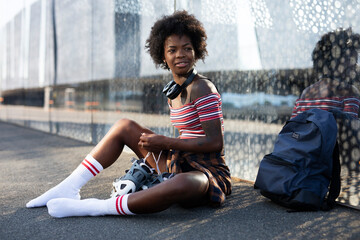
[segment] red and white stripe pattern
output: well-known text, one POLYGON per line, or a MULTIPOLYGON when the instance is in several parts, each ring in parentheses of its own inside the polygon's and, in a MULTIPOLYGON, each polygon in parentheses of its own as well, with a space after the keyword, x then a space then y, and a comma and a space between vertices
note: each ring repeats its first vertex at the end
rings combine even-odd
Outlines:
POLYGON ((206 135, 201 126, 201 122, 217 119, 220 119, 222 124, 222 129, 224 130, 222 109, 221 108, 221 104, 222 104, 220 95, 217 93, 212 93, 197 99, 194 101, 179 108, 172 108, 169 104, 170 112, 170 118, 173 126, 179 129, 181 139, 201 137, 206 135))
POLYGON ((87 155, 85 159, 83 160, 81 164, 94 176, 95 176, 100 173, 103 169, 103 168, 100 163, 95 160, 91 155, 87 155))
POLYGON ((134 215, 134 213, 133 213, 129 210, 127 202, 128 202, 128 200, 129 194, 125 194, 127 195, 124 195, 117 197, 115 202, 116 204, 116 210, 119 215, 134 215))
POLYGON ((337 109, 351 115, 356 118, 358 118, 358 115, 360 103, 360 99, 355 97, 333 97, 331 98, 315 98, 297 99, 292 113, 292 118, 305 111, 311 109, 315 108, 325 110, 327 111, 333 109, 337 109))

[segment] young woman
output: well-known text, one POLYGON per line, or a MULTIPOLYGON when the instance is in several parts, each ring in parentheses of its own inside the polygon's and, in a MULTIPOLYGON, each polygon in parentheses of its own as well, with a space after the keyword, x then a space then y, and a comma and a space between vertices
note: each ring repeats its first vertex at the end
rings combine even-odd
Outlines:
POLYGON ((324 110, 337 109, 356 118, 359 118, 360 93, 358 89, 353 85, 357 79, 356 67, 358 58, 358 52, 360 49, 360 35, 353 33, 351 29, 338 29, 327 33, 321 37, 312 53, 313 65, 314 72, 316 76, 316 82, 305 89, 295 104, 292 115, 294 117, 302 112, 312 108, 319 108, 324 110))
POLYGON ((171 70, 174 82, 171 89, 163 89, 168 97, 172 124, 179 130, 180 136, 175 138, 159 135, 133 121, 126 119, 119 120, 75 170, 72 174, 60 183, 40 196, 27 203, 27 208, 47 206, 50 215, 57 217, 80 216, 118 215, 128 215, 158 212, 166 209, 173 204, 178 204, 188 207, 200 205, 208 203, 214 206, 218 206, 225 201, 225 196, 231 193, 231 184, 230 173, 224 159, 223 122, 220 96, 213 83, 203 76, 196 74, 195 63, 200 59, 204 60, 207 54, 206 45, 206 33, 201 23, 193 16, 184 11, 180 11, 168 16, 165 16, 154 24, 146 44, 148 50, 156 66, 171 70), (124 145, 130 147, 139 158, 121 181, 133 180, 137 184, 136 191, 151 177, 152 169, 156 169, 158 174, 166 172, 176 175, 148 189, 124 194, 114 194, 114 197, 105 200, 91 199, 80 200, 79 192, 81 187, 102 170, 113 164, 122 152, 124 145), (142 161, 146 157, 146 162, 142 161))

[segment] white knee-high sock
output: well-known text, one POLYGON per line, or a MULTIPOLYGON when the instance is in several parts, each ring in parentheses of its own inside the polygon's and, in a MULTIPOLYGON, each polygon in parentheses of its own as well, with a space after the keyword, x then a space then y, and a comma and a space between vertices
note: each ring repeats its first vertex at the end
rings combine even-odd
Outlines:
POLYGON ((55 198, 63 198, 80 199, 80 195, 79 192, 82 186, 86 184, 89 180, 101 172, 103 169, 102 165, 95 159, 91 155, 87 155, 85 159, 79 165, 69 176, 60 183, 46 192, 40 196, 30 201, 25 206, 29 208, 36 207, 40 207, 45 206, 48 201, 55 198))
POLYGON ((64 198, 59 198, 50 200, 47 204, 49 214, 54 217, 59 218, 77 216, 92 216, 115 215, 136 215, 130 211, 127 203, 129 194, 125 194, 127 195, 120 196, 116 198, 112 198, 104 200, 94 199, 95 198, 89 199, 79 200, 64 198))
MULTIPOLYGON (((130 194, 125 194, 127 195, 123 195, 112 199, 115 199, 115 207, 117 214, 122 215, 134 215, 136 214, 132 213, 128 207, 128 198, 130 194)), ((113 210, 114 205, 114 201, 113 200, 108 202, 109 203, 108 208, 109 212, 114 212, 114 208, 113 210)))

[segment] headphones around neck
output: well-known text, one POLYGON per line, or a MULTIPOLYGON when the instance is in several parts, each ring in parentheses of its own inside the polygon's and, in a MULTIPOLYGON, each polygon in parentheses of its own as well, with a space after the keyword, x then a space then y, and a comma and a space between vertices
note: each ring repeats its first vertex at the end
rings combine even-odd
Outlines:
POLYGON ((168 84, 167 83, 163 89, 163 93, 165 94, 167 98, 171 99, 171 100, 176 98, 182 91, 184 89, 192 82, 197 73, 197 72, 194 68, 192 72, 190 75, 186 80, 181 86, 177 84, 174 80, 170 81, 168 84))

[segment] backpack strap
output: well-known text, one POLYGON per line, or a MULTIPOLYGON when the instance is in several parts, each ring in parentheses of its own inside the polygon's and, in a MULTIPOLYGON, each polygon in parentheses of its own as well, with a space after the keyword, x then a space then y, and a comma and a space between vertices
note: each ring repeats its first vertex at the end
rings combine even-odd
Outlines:
POLYGON ((335 207, 336 203, 335 199, 339 196, 341 187, 340 175, 341 169, 339 155, 339 146, 337 140, 334 149, 332 159, 333 163, 332 172, 332 176, 330 184, 329 193, 321 208, 321 210, 326 211, 330 210, 335 207))
MULTIPOLYGON (((328 196, 324 203, 322 207, 322 210, 326 211, 331 209, 335 207, 336 203, 335 201, 338 196, 339 196, 341 188, 340 172, 341 172, 340 160, 339 143, 336 141, 335 147, 333 153, 333 162, 332 177, 328 196)), ((336 120, 337 124, 338 125, 340 124, 340 127, 338 126, 338 129, 342 129, 341 124, 343 124, 352 119, 353 118, 349 115, 341 111, 336 109, 331 109, 333 110, 329 110, 333 115, 336 120)))

